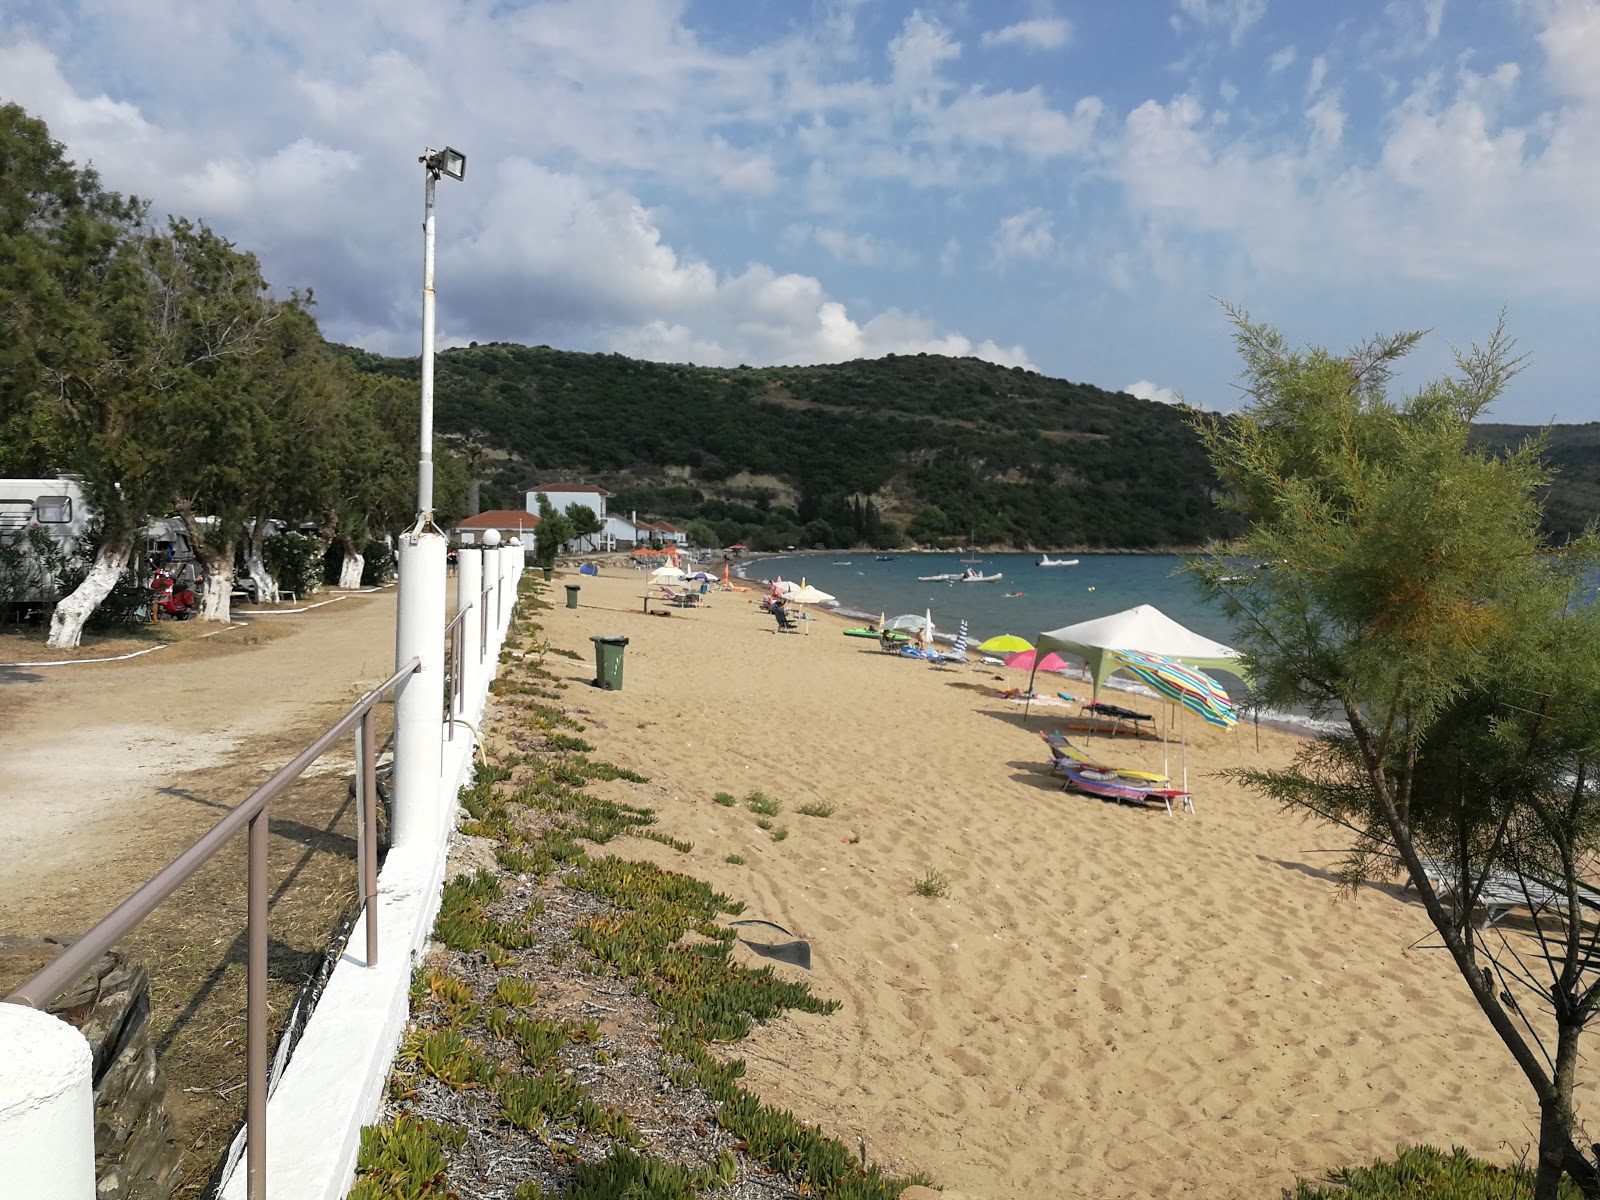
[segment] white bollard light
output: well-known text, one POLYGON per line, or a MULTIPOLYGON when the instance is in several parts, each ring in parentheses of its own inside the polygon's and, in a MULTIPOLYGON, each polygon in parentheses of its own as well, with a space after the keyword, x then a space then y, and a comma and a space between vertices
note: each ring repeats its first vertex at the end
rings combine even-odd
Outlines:
POLYGON ((55 1016, 16 1004, 0 1003, 0 1170, 4 1170, 0 1193, 35 1200, 93 1200, 96 1194, 92 1066, 90 1046, 79 1031, 55 1016))
POLYGON ((482 551, 474 546, 462 546, 458 553, 457 594, 457 611, 468 613, 461 620, 460 662, 456 665, 461 676, 462 716, 472 719, 467 710, 474 704, 482 682, 480 661, 482 571, 483 563, 482 551))
POLYGON ((440 833, 440 778, 442 770, 441 724, 443 719, 444 640, 446 600, 447 549, 445 536, 435 531, 409 532, 399 539, 400 582, 398 604, 396 665, 420 658, 422 670, 406 677, 396 690, 393 791, 391 844, 396 847, 431 843, 440 833))

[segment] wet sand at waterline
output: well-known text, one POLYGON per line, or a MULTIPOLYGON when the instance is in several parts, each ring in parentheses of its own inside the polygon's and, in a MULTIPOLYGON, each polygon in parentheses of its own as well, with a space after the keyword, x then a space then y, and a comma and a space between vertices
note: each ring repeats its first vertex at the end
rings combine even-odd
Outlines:
MULTIPOLYGON (((754 1089, 879 1161, 927 1173, 969 1196, 1275 1196, 1295 1179, 1390 1153, 1397 1143, 1424 1141, 1504 1160, 1534 1138, 1527 1089, 1441 950, 1407 949, 1430 929, 1421 907, 1394 887, 1367 888, 1352 901, 1332 881, 1342 834, 1207 776, 1227 764, 1287 764, 1300 741, 1280 731, 1221 731, 1189 721, 1189 772, 1198 812, 1171 816, 1062 793, 1035 731, 1074 708, 1037 709, 1028 729, 992 689, 1026 682, 1018 673, 975 667, 944 671, 881 653, 871 641, 841 638, 838 620, 818 619, 808 635, 778 634, 748 592, 711 594, 709 608, 662 617, 641 612, 642 572, 596 578, 558 575, 546 624, 553 644, 582 653, 581 664, 551 655, 546 665, 576 682, 593 678, 591 635, 629 636, 622 692, 569 687, 563 701, 581 710, 600 757, 649 775, 649 785, 592 784, 598 792, 655 806, 661 830, 695 844, 690 854, 631 838, 618 851, 697 875, 813 944, 813 971, 776 967, 844 1005, 832 1016, 784 1015, 739 1045, 754 1089), (714 792, 776 796, 788 837, 775 843, 745 807, 719 807, 714 792), (945 898, 914 895, 912 882, 930 870, 950 880, 945 898), (581 608, 562 609, 562 583, 581 584, 581 608), (827 819, 797 813, 809 801, 837 806, 827 819)), ((1117 763, 1159 770, 1161 743, 1094 740, 1117 763)))

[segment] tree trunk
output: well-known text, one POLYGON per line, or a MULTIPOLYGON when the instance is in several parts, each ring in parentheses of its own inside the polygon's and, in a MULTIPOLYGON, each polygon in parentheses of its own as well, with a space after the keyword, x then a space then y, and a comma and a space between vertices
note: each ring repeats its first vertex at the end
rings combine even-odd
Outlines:
MULTIPOLYGON (((1575 1122, 1572 1101, 1583 1024, 1558 1020, 1553 1088, 1549 1096, 1540 1101, 1540 1131, 1535 1178, 1535 1200, 1557 1200, 1563 1175, 1568 1173, 1586 1197, 1600 1194, 1600 1177, 1593 1164, 1578 1149, 1573 1140, 1575 1122)), ((1571 998, 1558 995, 1555 999, 1558 1007, 1571 1006, 1571 998)))
POLYGON ((201 599, 199 619, 208 621, 229 622, 231 618, 231 595, 234 579, 234 561, 235 543, 230 539, 218 548, 218 552, 206 566, 206 572, 201 599))
POLYGON ((339 579, 339 587, 345 589, 355 589, 360 587, 364 568, 364 556, 355 550, 352 543, 346 543, 343 548, 343 557, 339 579))
POLYGON ((277 583, 264 561, 262 545, 265 522, 258 521, 248 540, 245 561, 247 575, 255 585, 257 590, 257 599, 259 603, 275 603, 279 600, 277 583))
POLYGON ((55 648, 74 648, 80 644, 84 624, 109 594, 127 565, 132 552, 134 537, 129 535, 119 539, 109 539, 102 544, 86 577, 73 592, 55 606, 51 619, 51 628, 47 644, 55 648))

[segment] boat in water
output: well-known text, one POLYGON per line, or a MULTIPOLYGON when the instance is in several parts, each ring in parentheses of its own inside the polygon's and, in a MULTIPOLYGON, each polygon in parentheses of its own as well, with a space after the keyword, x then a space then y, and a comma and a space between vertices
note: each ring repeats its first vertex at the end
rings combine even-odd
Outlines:
POLYGON ((875 556, 875 561, 883 562, 896 561, 898 556, 894 555, 889 555, 882 554, 875 556))
POLYGON ((971 583, 986 583, 1000 581, 1004 574, 1000 572, 985 575, 969 567, 968 570, 955 577, 956 581, 971 583))
POLYGON ((964 573, 945 573, 928 576, 917 577, 919 581, 926 582, 950 582, 960 580, 964 578, 964 573))
POLYGON ((1074 566, 1079 564, 1079 559, 1051 559, 1048 554, 1044 554, 1036 561, 1036 566, 1041 567, 1049 567, 1074 566))

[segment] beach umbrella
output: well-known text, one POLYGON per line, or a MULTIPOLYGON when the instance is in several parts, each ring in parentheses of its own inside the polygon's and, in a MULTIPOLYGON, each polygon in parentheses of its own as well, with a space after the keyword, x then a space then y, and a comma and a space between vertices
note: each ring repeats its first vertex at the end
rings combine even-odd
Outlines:
POLYGON ((1118 669, 1126 671, 1168 700, 1178 704, 1210 723, 1224 729, 1230 729, 1238 722, 1237 711, 1227 692, 1214 680, 1202 673, 1164 656, 1128 649, 1112 649, 1108 659, 1118 669))
POLYGON ((786 599, 803 604, 821 603, 834 600, 834 596, 819 589, 812 585, 806 585, 787 592, 786 599))
POLYGON ((1179 706, 1184 792, 1188 791, 1187 764, 1187 744, 1184 714, 1191 710, 1209 723, 1225 729, 1233 728, 1237 723, 1237 711, 1226 691, 1213 680, 1201 672, 1164 656, 1135 650, 1111 649, 1105 664, 1115 670, 1126 671, 1166 699, 1179 706))
POLYGON ((918 633, 919 643, 925 648, 930 647, 934 642, 935 630, 930 608, 925 614, 923 627, 918 633))
POLYGON ((929 618, 915 614, 903 614, 889 620, 880 622, 880 628, 886 632, 899 631, 897 632, 918 633, 930 622, 929 618))
POLYGON ((1033 650, 1033 645, 1019 636, 1007 634, 993 637, 976 646, 976 651, 1004 654, 1022 653, 1033 650))
POLYGON ((1007 668, 1021 670, 1063 672, 1069 669, 1068 664, 1058 655, 1052 652, 1047 652, 1041 657, 1037 650, 1028 650, 1011 654, 1005 659, 1004 664, 1007 668))
POLYGON ((729 550, 744 550, 748 548, 744 543, 735 543, 728 547, 729 550))
POLYGON ((717 580, 714 575, 703 570, 700 570, 688 576, 686 578, 709 582, 717 580))
POLYGON ((675 566, 663 566, 652 572, 650 578, 652 582, 671 582, 679 580, 684 576, 681 569, 675 566))
POLYGON ((791 581, 781 579, 773 580, 768 589, 777 594, 787 596, 801 589, 801 585, 791 581))

